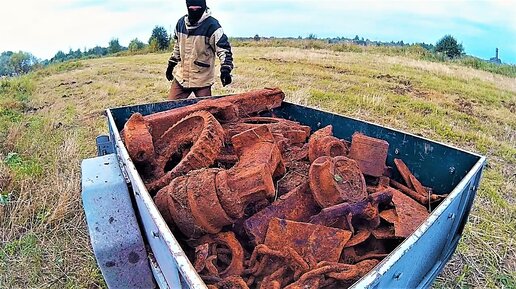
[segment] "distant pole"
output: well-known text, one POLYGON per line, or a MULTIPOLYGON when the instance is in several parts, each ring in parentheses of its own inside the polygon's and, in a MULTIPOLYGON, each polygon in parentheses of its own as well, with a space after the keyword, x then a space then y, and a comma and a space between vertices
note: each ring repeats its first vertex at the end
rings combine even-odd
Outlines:
POLYGON ((496 48, 496 59, 500 59, 498 58, 499 54, 499 50, 500 49, 496 48))

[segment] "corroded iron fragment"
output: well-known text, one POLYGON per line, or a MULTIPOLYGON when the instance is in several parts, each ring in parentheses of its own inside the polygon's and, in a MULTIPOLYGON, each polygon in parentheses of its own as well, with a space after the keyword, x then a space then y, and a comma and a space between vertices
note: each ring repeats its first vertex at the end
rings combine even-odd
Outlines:
POLYGON ((224 124, 223 126, 227 134, 227 140, 230 141, 232 137, 247 130, 260 126, 267 126, 275 138, 276 142, 284 140, 286 141, 286 146, 305 143, 310 133, 310 127, 302 125, 300 123, 280 118, 270 117, 249 117, 240 119, 236 122, 228 123, 224 124))
POLYGON ((234 218, 239 218, 243 217, 246 206, 254 202, 275 196, 275 188, 273 180, 273 176, 282 176, 285 172, 285 168, 280 152, 268 127, 264 126, 260 126, 235 135, 232 139, 234 149, 239 158, 238 162, 234 167, 229 170, 220 172, 217 176, 217 191, 221 204, 229 215, 234 218))
POLYGON ((352 136, 351 149, 350 147, 349 157, 356 160, 363 174, 375 177, 380 177, 384 173, 389 144, 385 140, 369 137, 360 133, 356 133, 352 136))
POLYGON ((308 154, 310 162, 314 162, 318 158, 322 156, 336 157, 337 156, 346 156, 349 150, 346 143, 333 136, 332 130, 332 126, 329 125, 316 131, 311 135, 308 143, 309 145, 309 149, 308 154))
POLYGON ((246 282, 239 276, 230 276, 218 282, 214 285, 210 285, 215 289, 249 289, 246 282))
POLYGON ((250 204, 272 197, 275 193, 273 175, 285 173, 280 153, 268 128, 261 126, 239 134, 233 138, 235 151, 239 158, 238 164, 229 170, 213 169, 202 169, 190 171, 187 175, 174 178, 170 184, 158 192, 156 199, 160 202, 159 208, 165 215, 169 214, 177 226, 186 236, 195 237, 205 233, 218 233, 225 226, 233 223, 235 219, 243 217, 245 208, 250 204), (168 209, 164 208, 167 195, 168 209))
POLYGON ((196 270, 209 288, 258 288, 262 289, 299 288, 339 288, 348 286, 369 271, 397 245, 414 231, 429 215, 424 205, 443 199, 420 183, 401 160, 395 160, 396 166, 404 180, 403 185, 393 180, 392 172, 385 164, 388 142, 355 133, 351 144, 334 137, 331 125, 318 130, 310 136, 310 128, 293 121, 271 117, 256 116, 257 112, 280 106, 284 95, 280 90, 263 90, 255 92, 202 101, 194 105, 144 117, 136 114, 131 117, 122 133, 130 154, 149 190, 157 193, 154 200, 162 216, 182 243, 196 270))
POLYGON ((157 139, 169 128, 183 118, 192 113, 203 110, 207 111, 215 115, 217 119, 223 122, 228 122, 233 121, 241 117, 246 117, 255 113, 272 109, 280 106, 284 98, 284 94, 280 89, 274 88, 268 88, 257 90, 239 94, 231 95, 225 97, 200 101, 195 104, 173 109, 171 110, 157 113, 144 117, 151 129, 152 136, 157 139))
POLYGON ((375 228, 380 224, 379 205, 390 203, 393 197, 392 193, 389 190, 384 192, 380 192, 369 195, 366 200, 361 201, 354 203, 343 203, 328 207, 323 209, 319 214, 315 215, 310 218, 310 223, 328 226, 334 226, 337 224, 342 224, 344 220, 347 228, 354 232, 353 222, 355 219, 366 220, 371 228, 375 228))
POLYGON ((215 169, 201 169, 189 173, 185 176, 181 176, 174 179, 171 184, 160 190, 155 198, 158 208, 168 223, 174 223, 186 236, 197 237, 206 233, 218 233, 222 227, 231 224, 234 220, 228 216, 220 204, 216 192, 215 176, 221 170, 215 169))
POLYGON ((143 168, 142 172, 148 172, 152 171, 155 164, 155 152, 153 140, 147 123, 144 118, 140 113, 134 113, 126 123, 122 132, 122 137, 128 152, 131 158, 137 167, 143 168))
POLYGON ((357 280, 368 272, 380 262, 377 260, 364 260, 354 265, 331 262, 320 262, 317 267, 308 272, 304 273, 297 281, 285 287, 285 289, 297 289, 316 288, 320 288, 321 283, 324 281, 324 278, 330 278, 341 281, 351 281, 357 280))
POLYGON ((206 233, 205 229, 199 226, 196 222, 188 202, 188 193, 187 188, 188 180, 188 176, 183 176, 174 179, 169 185, 161 189, 156 196, 155 199, 160 198, 158 199, 168 198, 168 211, 174 223, 178 228, 182 232, 187 236, 198 237, 206 233))
POLYGON ((310 187, 318 204, 323 208, 345 202, 355 202, 363 200, 367 197, 365 180, 356 162, 353 160, 343 156, 333 157, 323 156, 315 160, 312 164, 309 171, 310 187))
MULTIPOLYGON (((211 250, 209 250, 207 256, 216 256, 209 261, 216 267, 217 272, 216 277, 225 278, 231 276, 239 276, 243 274, 244 268, 244 250, 239 242, 236 238, 233 232, 222 232, 214 235, 206 235, 200 238, 198 242, 204 245, 204 244, 208 244, 211 250), (224 266, 216 265, 224 262, 217 262, 217 260, 223 258, 225 255, 227 264, 224 266)), ((211 258, 209 257, 204 258, 204 251, 201 250, 201 255, 197 255, 200 261, 194 263, 202 263, 203 259, 205 264, 211 258)), ((199 268, 204 268, 205 266, 199 266, 199 268)), ((203 250, 205 247, 199 247, 203 250)))
POLYGON ((306 260, 314 259, 316 262, 325 261, 336 262, 339 260, 340 254, 344 246, 351 236, 350 231, 323 226, 274 218, 270 221, 264 244, 270 248, 276 250, 282 250, 288 247, 292 248, 306 260))
POLYGON ((400 174, 407 185, 408 188, 413 189, 413 186, 410 177, 412 174, 409 169, 404 162, 400 159, 394 159, 394 162, 397 169, 400 174))
POLYGON ((291 191, 304 184, 308 184, 309 178, 309 173, 310 163, 303 161, 297 161, 291 162, 286 164, 287 168, 287 171, 284 176, 280 178, 277 182, 277 191, 279 197, 291 191))
POLYGON ((155 141, 156 159, 156 165, 153 172, 154 177, 147 185, 148 189, 152 191, 157 190, 169 184, 172 179, 180 175, 186 174, 190 171, 207 167, 213 164, 223 145, 224 133, 220 124, 213 115, 205 111, 200 111, 187 116, 165 132, 159 139, 155 141))
POLYGON ((345 248, 351 247, 355 246, 364 242, 369 238, 371 234, 371 230, 369 229, 363 229, 356 232, 355 232, 350 240, 345 244, 345 248))
POLYGON ((429 214, 426 208, 411 198, 402 193, 394 189, 389 190, 392 194, 392 201, 394 204, 398 218, 397 222, 394 223, 395 233, 395 237, 401 237, 406 238, 411 234, 428 218, 429 214))
POLYGON ((198 273, 199 273, 204 270, 205 267, 206 269, 206 261, 209 255, 210 244, 209 243, 205 243, 195 247, 195 254, 194 267, 198 273))
POLYGON ((269 223, 271 219, 276 218, 302 222, 307 220, 318 211, 318 207, 308 188, 308 184, 304 183, 289 193, 284 195, 267 207, 249 218, 245 221, 244 226, 247 233, 252 236, 255 244, 260 244, 264 242, 269 223))

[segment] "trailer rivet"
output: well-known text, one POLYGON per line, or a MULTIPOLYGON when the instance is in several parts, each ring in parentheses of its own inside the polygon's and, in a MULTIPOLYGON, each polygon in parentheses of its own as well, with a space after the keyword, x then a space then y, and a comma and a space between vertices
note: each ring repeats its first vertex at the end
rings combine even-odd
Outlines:
POLYGON ((403 272, 399 272, 394 275, 394 279, 399 280, 401 279, 402 273, 403 272))
POLYGON ((399 150, 397 147, 394 152, 396 155, 399 155, 399 150))

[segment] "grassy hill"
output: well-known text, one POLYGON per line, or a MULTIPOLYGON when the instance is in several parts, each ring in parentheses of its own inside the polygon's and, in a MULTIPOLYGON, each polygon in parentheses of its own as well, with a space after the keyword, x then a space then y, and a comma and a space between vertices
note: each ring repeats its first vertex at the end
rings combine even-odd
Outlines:
MULTIPOLYGON (((346 52, 280 47, 235 47, 234 85, 223 89, 218 82, 213 89, 217 95, 267 87, 278 87, 284 90, 288 100, 390 126, 486 155, 489 161, 459 248, 435 284, 434 288, 516 288, 516 282, 516 143, 516 79, 470 68, 372 52, 346 52)), ((80 160, 95 156, 95 136, 107 132, 104 108, 159 101, 166 99, 169 85, 164 76, 168 53, 96 59, 64 63, 15 79, 0 80, 0 288, 95 288, 105 286, 91 251, 80 196, 80 160)))

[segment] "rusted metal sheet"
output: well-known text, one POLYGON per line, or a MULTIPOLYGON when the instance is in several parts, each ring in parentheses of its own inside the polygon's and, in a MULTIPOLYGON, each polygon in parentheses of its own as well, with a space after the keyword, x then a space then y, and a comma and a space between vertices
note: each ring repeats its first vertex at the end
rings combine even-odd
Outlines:
POLYGON ((264 242, 270 220, 274 218, 296 221, 306 221, 318 211, 318 207, 308 187, 308 183, 304 183, 296 188, 292 191, 284 195, 267 207, 249 218, 245 222, 245 229, 248 234, 254 238, 254 244, 260 244, 264 242))
POLYGON ((398 217, 398 221, 394 223, 395 233, 395 237, 401 237, 406 238, 411 234, 428 218, 429 214, 425 207, 406 195, 395 189, 391 189, 390 192, 392 192, 392 201, 396 209, 396 214, 398 217))
POLYGON ((385 168, 385 164, 387 157, 388 149, 389 145, 386 141, 366 136, 360 133, 356 133, 352 136, 351 149, 350 147, 349 157, 357 161, 358 165, 363 173, 374 177, 379 177, 383 175, 385 168))
POLYGON ((264 244, 274 250, 283 250, 288 247, 292 248, 306 260, 312 258, 317 262, 323 261, 336 262, 338 261, 342 250, 351 236, 351 232, 346 230, 337 229, 324 226, 285 220, 275 218, 270 221, 264 244))

